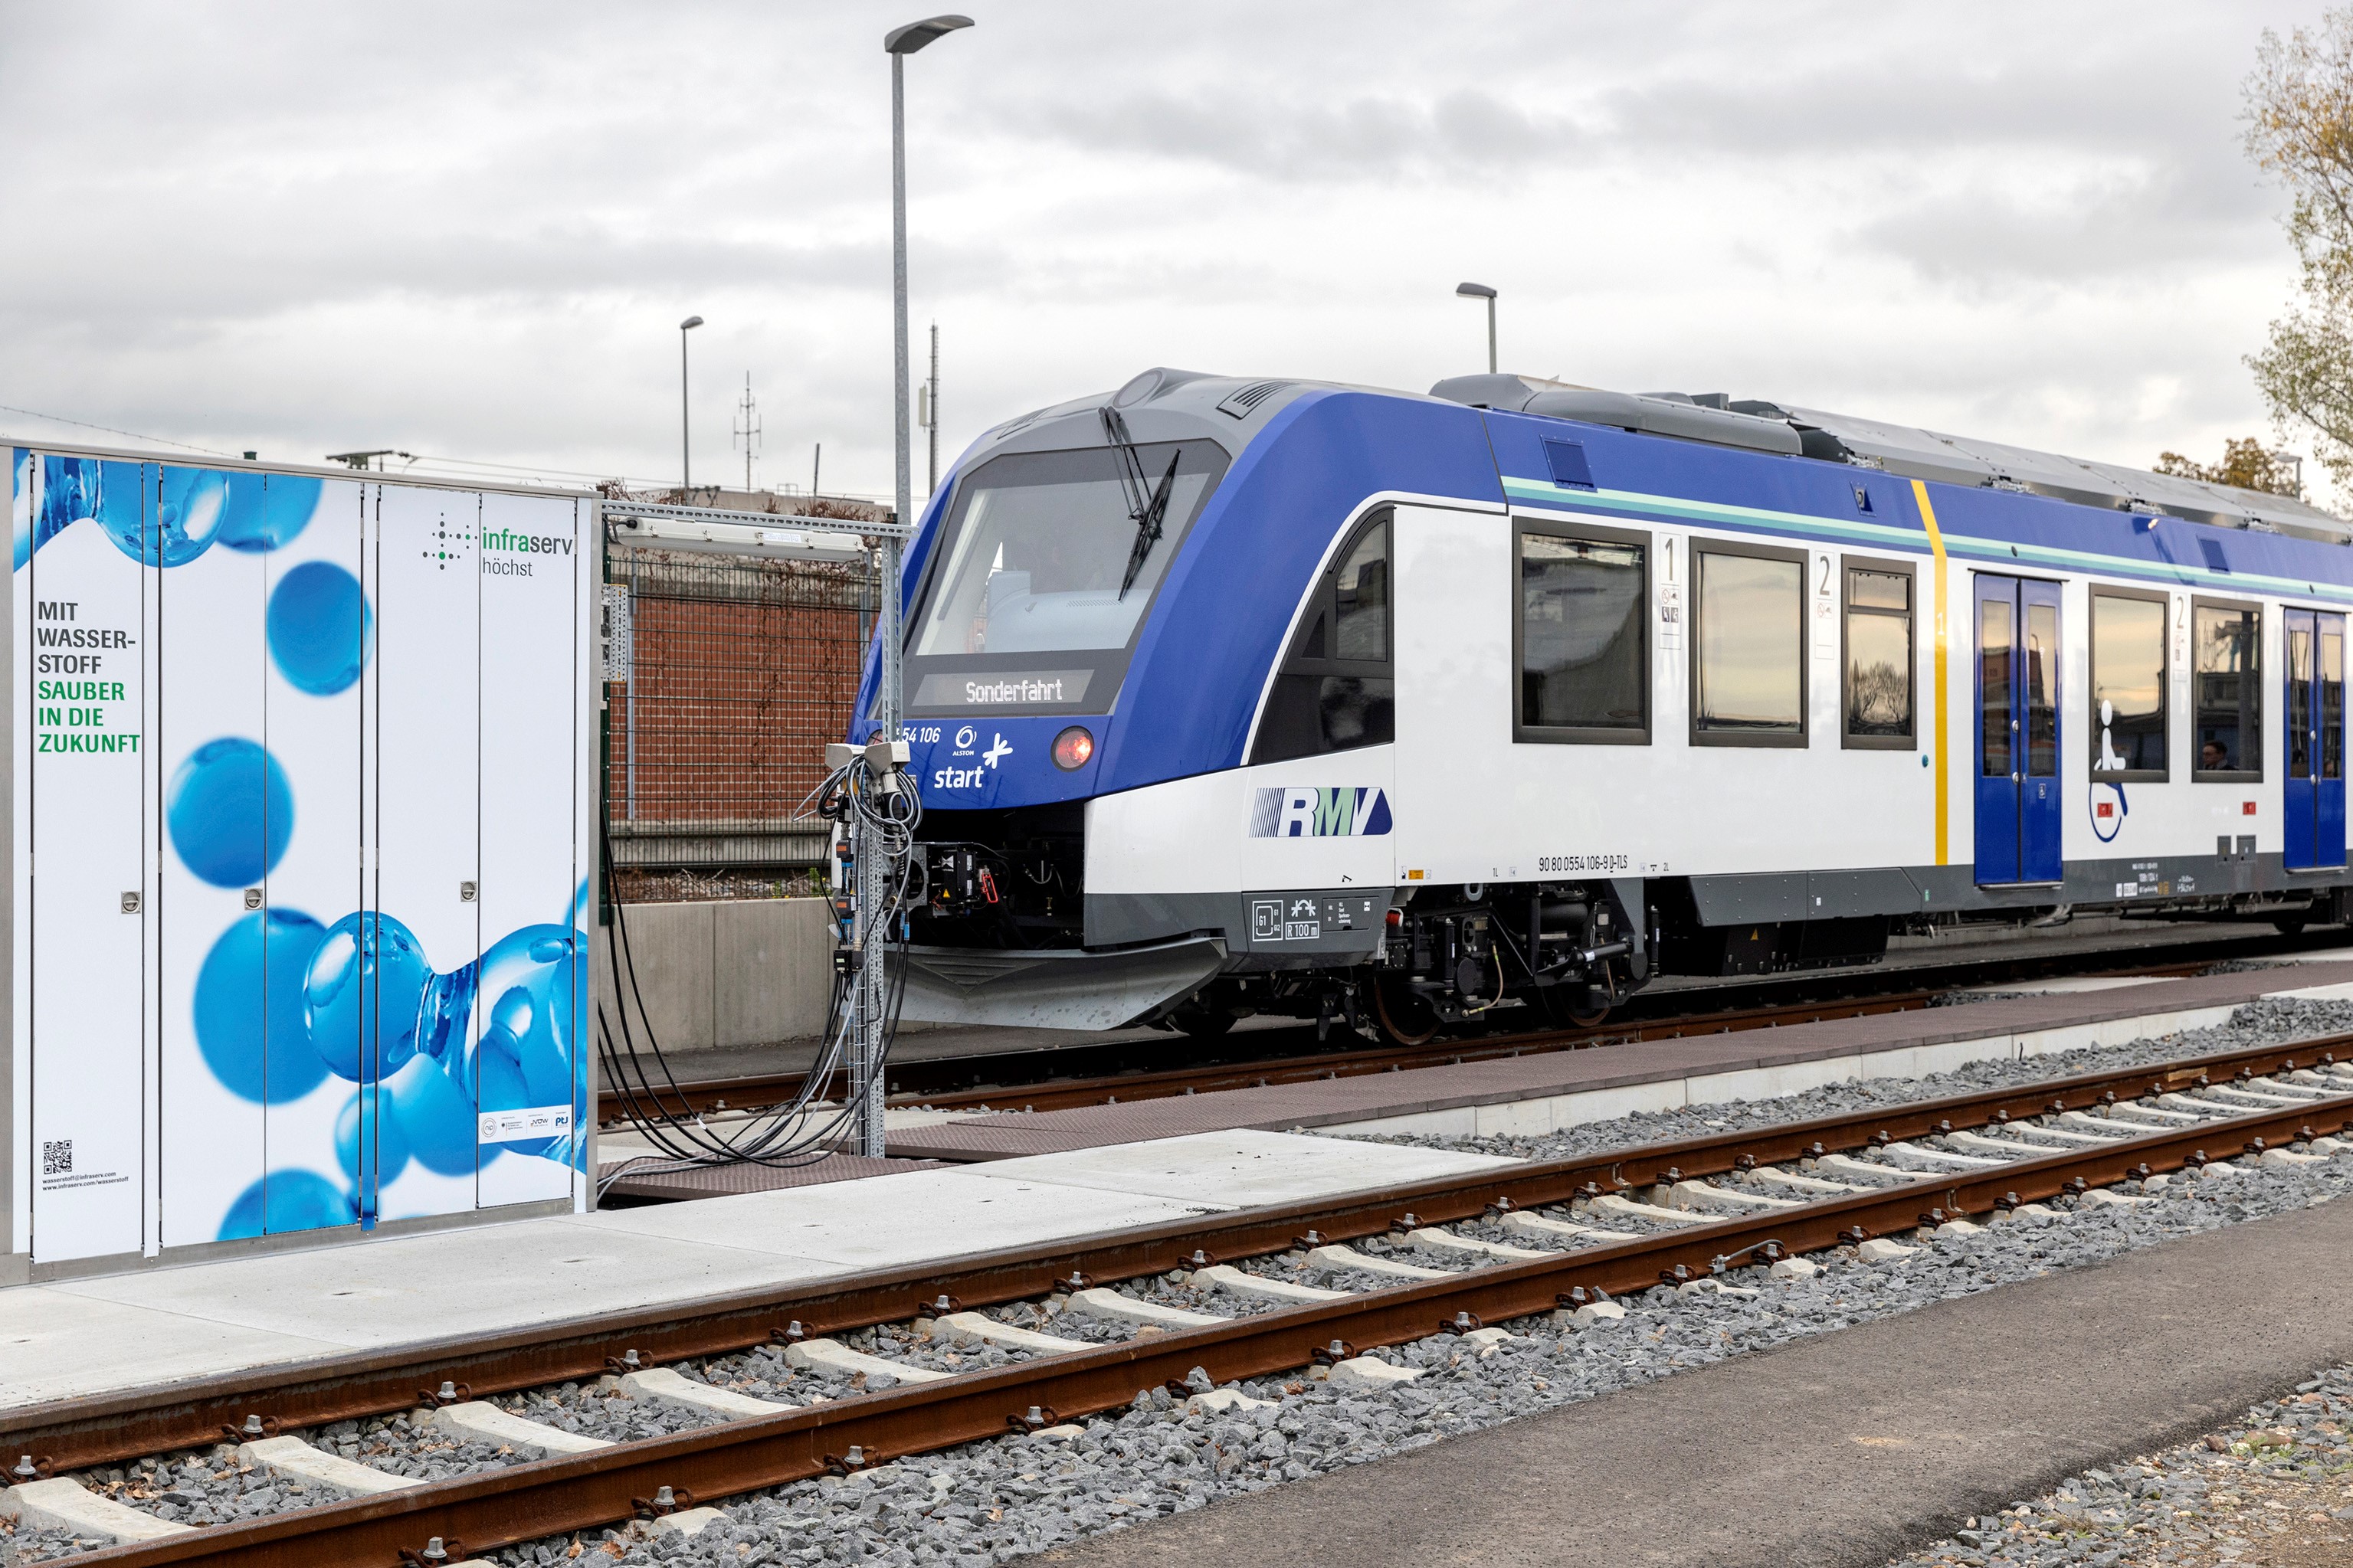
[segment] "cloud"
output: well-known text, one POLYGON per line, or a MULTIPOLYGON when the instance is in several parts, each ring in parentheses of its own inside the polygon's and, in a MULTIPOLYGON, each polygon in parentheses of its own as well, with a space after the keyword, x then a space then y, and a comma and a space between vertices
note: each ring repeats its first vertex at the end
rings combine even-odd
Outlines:
MULTIPOLYGON (((2122 458, 2209 447, 2261 422, 2242 367, 2292 277, 2270 191, 2239 158, 2234 114, 2258 31, 2311 19, 2310 3, 2154 11, 2114 0, 2060 9, 2004 0, 1963 10, 1698 3, 1669 8, 1495 0, 1444 7, 1200 0, 1144 11, 1010 0, 907 66, 915 322, 942 321, 949 450, 999 419, 1169 363, 1420 387, 1483 356, 1483 319, 1451 294, 1464 276, 1498 285, 1506 358, 1617 385, 1730 386, 2122 458)), ((825 441, 828 476, 870 491, 890 483, 888 69, 879 37, 902 14, 878 5, 422 2, 392 11, 252 0, 54 6, 0 0, 0 156, 11 172, 12 244, 0 249, 0 402, 212 445, 301 458, 362 443, 601 473, 666 475, 676 464, 677 320, 699 312, 692 390, 697 449, 721 453, 747 369, 763 405, 773 477, 806 479, 809 446, 825 441)))

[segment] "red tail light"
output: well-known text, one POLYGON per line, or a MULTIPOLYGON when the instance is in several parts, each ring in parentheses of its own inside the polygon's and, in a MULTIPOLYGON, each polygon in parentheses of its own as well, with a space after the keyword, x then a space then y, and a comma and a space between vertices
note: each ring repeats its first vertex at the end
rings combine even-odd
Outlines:
POLYGON ((1051 753, 1054 763, 1062 769, 1073 771, 1084 766, 1092 757, 1095 747, 1094 740, 1090 731, 1082 726, 1072 726, 1062 731, 1052 742, 1051 753))

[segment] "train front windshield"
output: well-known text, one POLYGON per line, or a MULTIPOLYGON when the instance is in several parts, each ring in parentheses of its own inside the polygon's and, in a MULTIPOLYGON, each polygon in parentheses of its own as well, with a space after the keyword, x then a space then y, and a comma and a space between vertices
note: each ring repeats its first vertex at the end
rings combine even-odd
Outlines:
POLYGON ((1226 467, 1226 455, 1212 442, 1141 445, 1136 450, 1154 492, 1166 480, 1167 500, 1141 522, 1131 514, 1130 491, 1121 479, 1121 454, 1112 447, 997 458, 964 480, 934 552, 934 566, 910 628, 908 668, 911 714, 1108 711, 1146 613, 1185 534, 1226 467))

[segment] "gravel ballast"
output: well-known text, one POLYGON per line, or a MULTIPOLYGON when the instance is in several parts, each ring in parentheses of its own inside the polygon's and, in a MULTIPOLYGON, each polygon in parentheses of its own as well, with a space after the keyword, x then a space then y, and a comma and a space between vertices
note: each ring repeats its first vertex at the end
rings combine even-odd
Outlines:
POLYGON ((2353 1366, 2326 1368, 2281 1397, 2249 1409, 2241 1422, 2190 1444, 2073 1476, 2037 1500, 1959 1521, 1952 1535, 1912 1557, 1893 1560, 1896 1568, 2047 1568, 2079 1563, 2100 1568, 2121 1565, 2238 1563, 2244 1568, 2331 1568, 2353 1557, 2353 1366))
POLYGON ((2353 1003, 2269 996, 2237 1009, 2228 1023, 2158 1038, 2136 1039, 2126 1044, 2017 1058, 1990 1059, 1921 1079, 1879 1078, 1833 1084, 1781 1097, 1704 1104, 1667 1111, 1643 1111, 1533 1135, 1466 1136, 1366 1133, 1344 1134, 1352 1141, 1451 1150, 1532 1160, 1568 1159, 1650 1143, 1677 1141, 2037 1082, 2184 1058, 2220 1054, 2353 1030, 2353 1003))

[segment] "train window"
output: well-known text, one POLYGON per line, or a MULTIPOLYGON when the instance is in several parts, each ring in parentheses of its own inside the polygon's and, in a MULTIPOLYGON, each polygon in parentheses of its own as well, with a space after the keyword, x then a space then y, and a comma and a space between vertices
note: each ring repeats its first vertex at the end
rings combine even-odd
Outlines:
POLYGON ((2326 625, 2320 635, 2320 729, 2322 779, 2337 779, 2344 776, 2345 724, 2345 674, 2344 637, 2340 631, 2326 625))
POLYGON ((1806 553, 1799 552, 1719 542, 1693 542, 1692 742, 1703 745, 1804 746, 1807 740, 1806 553))
POLYGON ((2164 594, 2098 587, 2091 595, 2091 662, 2088 744, 2091 769, 2096 777, 2163 783, 2168 777, 2167 707, 2168 597, 2164 594))
POLYGON ((2313 777, 2309 742, 2313 723, 2311 699, 2313 677, 2312 637, 2308 626, 2298 626, 2295 616, 2290 616, 2285 628, 2285 660, 2287 667, 2287 775, 2294 780, 2313 777))
POLYGON ((2057 753, 2055 700, 2058 605, 2052 604, 2030 602, 2026 606, 2026 638, 2023 665, 2027 720, 2026 773, 2029 777, 2056 777, 2057 753))
POLYGON ((1859 561, 1851 557, 1844 562, 1844 698, 1843 744, 1850 748, 1910 750, 1915 742, 1914 574, 1909 564, 1859 561))
POLYGON ((1197 517, 1226 469, 1227 455, 1211 441, 1198 439, 1139 447, 1147 475, 1170 486, 1155 536, 1131 514, 1119 449, 1109 447, 1002 455, 962 479, 929 551, 918 597, 907 613, 904 675, 909 715, 922 717, 1021 712, 1097 714, 1112 712, 1153 604, 1197 517))
POLYGON ((1388 658, 1388 555, 1386 522, 1377 522, 1364 531, 1354 544, 1336 578, 1332 654, 1337 658, 1354 660, 1383 660, 1388 658))
POLYGON ((1250 760, 1254 765, 1391 742, 1394 739, 1389 512, 1384 509, 1362 523, 1319 581, 1301 617, 1301 629, 1273 684, 1250 760))
POLYGON ((2200 599, 2194 603, 2192 620, 2193 722, 2197 752, 2192 779, 2238 784, 2260 779, 2263 772, 2262 710, 2262 614, 2259 606, 2200 599))
POLYGON ((1981 774, 1989 778, 2007 778, 2015 773, 2011 756, 2013 640, 2014 605, 2005 599, 1987 598, 1980 601, 1978 642, 1980 673, 1981 774))
POLYGON ((1524 521, 1518 527, 1514 635, 1517 661, 1514 738, 1520 742, 1646 744, 1650 738, 1650 542, 1645 535, 1591 526, 1566 530, 1524 521))

